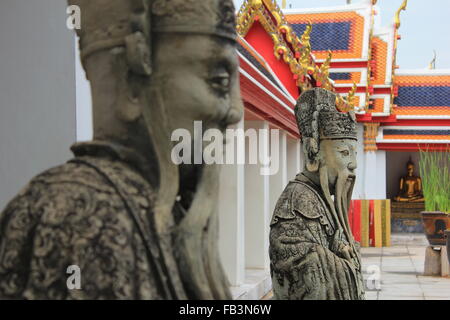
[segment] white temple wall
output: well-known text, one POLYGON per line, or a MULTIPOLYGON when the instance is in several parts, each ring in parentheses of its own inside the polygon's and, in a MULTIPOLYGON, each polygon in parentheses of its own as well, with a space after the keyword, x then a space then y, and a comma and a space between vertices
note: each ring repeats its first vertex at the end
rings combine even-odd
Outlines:
MULTIPOLYGON (((219 213, 219 250, 224 269, 232 286, 239 286, 244 282, 245 278, 245 187, 245 173, 243 164, 233 164, 231 165, 222 165, 221 168, 219 201, 218 205, 219 213)), ((235 143, 235 155, 239 152, 245 152, 242 145, 235 143)), ((244 120, 239 123, 229 128, 240 129, 244 129, 244 120)))
MULTIPOLYGON (((279 153, 278 162, 278 171, 274 174, 270 176, 270 211, 273 212, 276 204, 279 198, 287 184, 288 180, 287 175, 287 134, 280 130, 278 145, 279 146, 278 155, 279 153)), ((273 150, 274 147, 271 140, 271 156, 277 157, 277 152, 273 150)), ((274 159, 271 160, 274 161, 274 159)))
POLYGON ((375 151, 364 152, 364 140, 363 136, 364 132, 364 128, 362 124, 357 124, 357 135, 358 139, 357 152, 357 162, 358 166, 356 170, 357 179, 355 185, 352 199, 357 200, 361 199, 374 200, 378 200, 386 199, 386 152, 381 150, 375 151))
POLYGON ((79 50, 79 46, 78 37, 75 37, 75 53, 76 57, 75 60, 76 82, 76 137, 78 142, 85 141, 89 141, 93 139, 93 123, 92 100, 90 85, 88 81, 80 60, 79 50))
POLYGON ((304 162, 304 158, 303 154, 300 140, 289 137, 287 139, 287 180, 289 181, 294 179, 299 172, 303 171, 304 162))
MULTIPOLYGON (((271 189, 269 176, 261 174, 262 164, 251 164, 247 161, 245 167, 245 240, 246 262, 246 267, 252 269, 260 269, 269 270, 269 258, 268 254, 270 221, 272 213, 270 210, 270 201, 271 189)), ((269 125, 267 121, 245 121, 245 129, 265 130, 269 130, 269 125)), ((258 141, 259 152, 268 153, 270 145, 268 135, 258 141)), ((249 150, 247 143, 247 156, 249 150)))
POLYGON ((76 140, 75 99, 75 53, 74 32, 66 28, 66 2, 58 0, 42 0, 38 1, 22 0, 1 0, 0 5, 0 41, 1 45, 0 68, 0 212, 6 206, 8 201, 19 192, 32 177, 46 169, 63 163, 71 157, 70 147, 76 140))

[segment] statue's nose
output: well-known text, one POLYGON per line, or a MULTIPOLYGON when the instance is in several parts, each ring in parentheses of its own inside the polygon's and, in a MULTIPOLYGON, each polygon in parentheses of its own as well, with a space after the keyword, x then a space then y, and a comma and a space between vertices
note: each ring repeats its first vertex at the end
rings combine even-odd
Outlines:
POLYGON ((355 161, 353 161, 348 164, 348 168, 350 171, 354 171, 357 167, 357 162, 355 161))

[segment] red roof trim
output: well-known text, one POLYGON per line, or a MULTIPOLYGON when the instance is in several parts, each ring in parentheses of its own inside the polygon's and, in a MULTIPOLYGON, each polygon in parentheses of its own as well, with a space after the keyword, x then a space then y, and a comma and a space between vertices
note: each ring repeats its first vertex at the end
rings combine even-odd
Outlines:
POLYGON ((433 143, 428 144, 426 143, 377 143, 378 150, 391 151, 418 151, 422 150, 433 151, 439 151, 441 152, 446 151, 450 151, 450 144, 441 143, 443 144, 433 143))

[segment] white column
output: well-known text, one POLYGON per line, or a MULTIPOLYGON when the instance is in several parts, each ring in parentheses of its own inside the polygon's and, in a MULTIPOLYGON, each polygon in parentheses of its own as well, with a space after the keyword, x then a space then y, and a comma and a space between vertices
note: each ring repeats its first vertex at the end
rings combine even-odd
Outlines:
POLYGON ((386 199, 386 151, 370 151, 365 153, 364 174, 364 191, 365 199, 375 200, 380 199, 386 199))
MULTIPOLYGON (((386 199, 386 152, 378 150, 371 150, 364 153, 364 160, 363 168, 362 172, 364 172, 364 199, 370 200, 386 199)), ((378 126, 376 136, 379 136, 381 130, 378 126)), ((364 145, 364 142, 359 144, 364 145)))
MULTIPOLYGON (((222 263, 231 285, 236 286, 243 284, 245 276, 245 243, 244 190, 245 186, 244 171, 244 164, 233 164, 231 165, 223 165, 221 173, 220 183, 219 206, 219 221, 220 225, 219 234, 219 247, 222 263)), ((237 144, 235 140, 235 159, 238 152, 245 152, 244 145, 237 144)), ((243 120, 232 128, 236 129, 243 129, 243 120)))
POLYGON ((271 213, 272 213, 279 198, 282 192, 286 186, 288 181, 287 178, 287 138, 286 133, 280 130, 279 139, 278 143, 279 145, 278 155, 276 151, 277 147, 272 144, 277 142, 275 141, 271 141, 271 157, 278 157, 279 165, 279 170, 275 174, 270 176, 270 203, 271 213))
MULTIPOLYGON (((270 208, 269 175, 262 175, 261 171, 262 167, 261 163, 255 164, 250 164, 247 160, 245 168, 245 237, 246 267, 252 269, 264 269, 269 270, 269 257, 268 253, 269 239, 269 227, 271 216, 270 208)), ((265 121, 246 121, 246 131, 255 130, 259 133, 260 130, 264 130, 269 131, 269 124, 265 121)), ((270 145, 269 140, 270 135, 258 135, 258 152, 262 154, 268 154, 270 145)), ((247 151, 249 151, 249 147, 247 143, 247 151)))
POLYGON ((79 51, 79 44, 78 37, 75 36, 75 64, 76 86, 76 137, 78 142, 87 141, 92 140, 93 136, 93 123, 92 104, 91 89, 84 70, 81 63, 79 51))
POLYGON ((294 179, 296 175, 302 171, 302 164, 303 166, 302 159, 301 154, 302 156, 301 144, 300 140, 287 137, 287 180, 289 181, 294 179))
POLYGON ((368 200, 372 200, 373 198, 373 194, 374 184, 377 178, 377 171, 376 173, 377 161, 376 152, 374 151, 370 151, 365 153, 364 176, 364 199, 368 200))
POLYGON ((386 188, 387 188, 386 177, 386 151, 381 150, 377 150, 379 151, 376 151, 376 167, 375 169, 377 174, 376 177, 376 181, 374 184, 374 195, 373 199, 387 199, 386 188))

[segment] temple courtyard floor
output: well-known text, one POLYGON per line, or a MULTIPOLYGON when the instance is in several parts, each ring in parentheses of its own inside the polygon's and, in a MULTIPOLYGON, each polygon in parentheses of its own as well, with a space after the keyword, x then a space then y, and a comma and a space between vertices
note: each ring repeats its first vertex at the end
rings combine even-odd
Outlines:
POLYGON ((366 291, 366 300, 450 300, 450 278, 423 276, 425 257, 425 252, 428 245, 427 241, 424 235, 420 234, 394 234, 392 237, 392 246, 383 248, 362 248, 362 261, 365 281, 367 286, 366 291))
MULTIPOLYGON (((423 276, 425 264, 425 255, 428 243, 424 234, 391 234, 392 246, 381 248, 361 248, 363 273, 365 281, 367 300, 450 300, 450 277, 437 277, 423 276)), ((246 270, 246 283, 239 287, 232 287, 233 298, 239 300, 271 300, 273 295, 270 276, 265 270, 246 270)))

